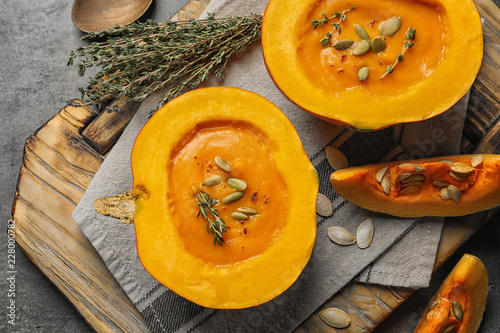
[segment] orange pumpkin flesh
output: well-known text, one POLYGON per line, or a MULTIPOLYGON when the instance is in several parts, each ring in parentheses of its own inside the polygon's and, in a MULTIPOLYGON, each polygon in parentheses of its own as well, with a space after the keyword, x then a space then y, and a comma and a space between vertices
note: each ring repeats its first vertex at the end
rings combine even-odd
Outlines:
POLYGON ((216 87, 195 90, 184 94, 168 103, 151 118, 138 135, 132 154, 132 167, 135 194, 139 197, 134 218, 139 258, 148 272, 160 282, 178 294, 200 305, 215 308, 245 308, 266 302, 280 294, 295 281, 310 258, 316 235, 316 215, 315 210, 318 181, 316 172, 306 155, 296 131, 283 113, 273 104, 256 94, 235 88, 216 87), (195 197, 200 190, 220 201, 215 207, 228 228, 223 234, 224 242, 221 246, 214 243, 214 236, 206 230, 206 219, 197 215, 199 211, 195 197), (224 204, 221 200, 228 194, 236 191, 228 185, 228 178, 243 179, 247 184, 243 198, 235 202, 224 204), (248 220, 242 221, 232 218, 230 214, 243 207, 254 209, 259 214, 249 216, 248 220), (222 170, 215 162, 216 155, 225 159, 231 166, 231 172, 222 170), (217 174, 224 179, 215 186, 206 186, 201 183, 217 174))
POLYGON ((452 177, 454 165, 471 167, 471 160, 474 155, 461 155, 430 158, 421 160, 416 163, 390 162, 349 168, 336 171, 330 175, 330 180, 337 193, 349 201, 363 208, 374 211, 402 217, 437 216, 461 216, 488 209, 500 205, 500 155, 494 155, 482 154, 484 161, 478 165, 462 179, 458 180, 452 177), (458 189, 461 194, 458 201, 451 199, 442 199, 439 192, 451 185, 458 189), (377 172, 386 167, 388 168, 385 175, 390 185, 390 192, 386 193, 381 182, 377 180, 377 172), (407 183, 412 179, 402 180, 405 174, 420 175, 424 178, 414 183, 407 183), (435 181, 446 182, 440 184, 435 181))
POLYGON ((472 333, 477 331, 480 325, 486 304, 489 287, 488 282, 488 275, 485 267, 481 260, 469 254, 465 254, 457 264, 453 270, 443 282, 435 296, 430 301, 414 332, 415 333, 441 333, 450 327, 454 327, 453 333, 472 333), (463 312, 463 318, 457 319, 452 308, 453 302, 458 302, 463 312))
POLYGON ((399 123, 424 120, 446 111, 464 95, 473 83, 481 64, 483 51, 482 28, 478 12, 472 0, 376 0, 320 0, 293 1, 285 0, 270 0, 265 12, 262 29, 262 46, 265 63, 272 79, 285 96, 304 110, 333 123, 363 130, 375 130, 399 123), (346 50, 338 50, 328 45, 323 47, 320 41, 327 33, 332 31, 332 44, 339 40, 350 39, 356 43, 362 40, 353 29, 356 24, 364 28, 371 39, 379 35, 378 24, 392 17, 401 17, 401 28, 393 36, 385 37, 386 49, 378 53, 370 51, 358 57, 352 54, 353 46, 346 50), (403 48, 406 33, 409 27, 416 29, 414 46, 407 51, 392 73, 381 79, 388 66, 394 63, 403 48), (340 22, 338 17, 314 29, 311 22, 336 12, 340 13, 355 6, 357 8, 346 13, 346 19, 340 23, 341 32, 335 31, 331 24, 340 22), (357 76, 358 69, 365 66, 369 68, 368 78, 361 83, 357 76))

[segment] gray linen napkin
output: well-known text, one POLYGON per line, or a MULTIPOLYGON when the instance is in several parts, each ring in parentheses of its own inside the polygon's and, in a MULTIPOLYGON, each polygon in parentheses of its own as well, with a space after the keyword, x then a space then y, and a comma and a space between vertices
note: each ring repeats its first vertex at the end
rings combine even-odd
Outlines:
MULTIPOLYGON (((332 199, 335 211, 331 218, 318 217, 318 235, 311 259, 296 283, 281 295, 269 302, 249 309, 233 310, 218 310, 201 307, 175 294, 160 284, 144 270, 137 256, 134 225, 125 225, 114 219, 96 214, 92 202, 98 198, 118 194, 132 188, 132 177, 130 167, 130 154, 135 137, 147 120, 149 111, 155 108, 159 95, 153 95, 145 101, 101 166, 73 214, 74 218, 146 321, 152 332, 290 332, 327 300, 353 279, 377 284, 418 288, 428 286, 441 233, 443 218, 408 219, 398 218, 367 211, 353 205, 337 195, 327 179, 332 171, 323 149, 328 146, 336 147, 345 153, 352 166, 383 161, 458 153, 468 96, 443 115, 431 120, 413 124, 399 125, 375 132, 361 133, 338 127, 305 113, 288 101, 276 88, 268 75, 263 62, 260 43, 256 43, 231 62, 223 79, 208 81, 209 86, 221 85, 237 87, 255 92, 270 100, 282 110, 295 126, 310 160, 317 169, 320 181, 319 191, 332 199), (373 244, 363 251, 356 246, 340 247, 327 238, 327 228, 339 224, 354 233, 359 223, 370 217, 375 225, 373 244)), ((264 11, 267 0, 212 0, 206 12, 215 13, 217 17, 243 15, 264 11)))

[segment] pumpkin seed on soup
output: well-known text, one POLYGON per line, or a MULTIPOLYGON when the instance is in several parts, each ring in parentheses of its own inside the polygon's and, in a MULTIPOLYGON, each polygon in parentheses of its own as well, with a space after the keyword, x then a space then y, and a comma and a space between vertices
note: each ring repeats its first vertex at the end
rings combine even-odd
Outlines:
POLYGON ((358 72, 357 77, 358 75, 358 80, 361 82, 365 81, 368 78, 369 74, 369 68, 367 66, 363 66, 358 72))
POLYGON ((231 215, 232 218, 238 220, 248 220, 249 218, 249 216, 243 213, 239 212, 233 212, 231 215))
POLYGON ((206 179, 202 184, 209 187, 214 186, 218 184, 223 180, 222 176, 218 175, 214 175, 206 179))
POLYGON ((345 40, 340 40, 333 44, 332 47, 338 50, 345 50, 351 47, 354 43, 354 41, 349 39, 343 39, 345 40))
POLYGON ((384 39, 382 37, 378 36, 372 39, 371 44, 370 44, 372 52, 377 53, 382 52, 386 47, 386 43, 384 39))
POLYGON ((215 163, 223 170, 227 172, 231 172, 231 167, 227 161, 221 157, 220 156, 216 156, 215 159, 215 163))
POLYGON ((360 38, 367 40, 371 39, 370 38, 368 34, 365 30, 364 28, 357 24, 355 24, 354 27, 357 34, 360 38))
POLYGON ((248 215, 254 215, 258 214, 258 211, 254 209, 245 207, 239 207, 238 209, 237 207, 237 212, 239 212, 248 215))
POLYGON ((361 40, 354 45, 352 52, 353 55, 358 56, 362 55, 369 51, 371 47, 370 46, 370 42, 367 40, 361 40))
POLYGON ((241 191, 245 190, 247 187, 247 183, 243 180, 235 178, 229 178, 227 181, 228 185, 232 187, 232 188, 236 190, 241 191))
POLYGON ((401 17, 392 17, 382 23, 379 28, 379 32, 382 36, 389 37, 393 35, 400 29, 401 25, 401 17))
POLYGON ((244 192, 234 192, 226 196, 222 199, 222 203, 225 204, 233 203, 233 202, 237 201, 243 197, 244 196, 244 192))

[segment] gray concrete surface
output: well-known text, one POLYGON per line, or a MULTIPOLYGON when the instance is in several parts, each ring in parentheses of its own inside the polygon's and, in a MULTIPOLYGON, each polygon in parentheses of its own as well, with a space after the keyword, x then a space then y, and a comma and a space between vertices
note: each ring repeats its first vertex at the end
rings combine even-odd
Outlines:
MULTIPOLYGON (((78 77, 74 68, 67 68, 66 62, 69 51, 83 44, 79 39, 82 34, 72 25, 71 18, 72 0, 26 0, 22 1, 2 0, 0 4, 0 144, 0 174, 1 178, 0 201, 0 332, 91 332, 90 328, 80 315, 17 246, 15 255, 16 283, 15 291, 16 309, 15 327, 9 324, 7 314, 9 284, 7 278, 7 245, 6 226, 9 221, 18 173, 22 162, 22 152, 25 139, 63 107, 68 100, 79 96, 78 87, 86 85, 87 79, 78 77)), ((476 255, 484 261, 490 273, 490 297, 480 333, 500 332, 500 234, 500 214, 496 214, 495 220, 486 225, 449 260, 435 275, 431 287, 417 292, 378 328, 376 332, 407 332, 411 330, 406 325, 408 320, 419 316, 423 308, 442 280, 464 252, 476 255)), ((166 1, 156 1, 146 16, 160 21, 167 17, 155 17, 156 12, 165 12, 166 1)))

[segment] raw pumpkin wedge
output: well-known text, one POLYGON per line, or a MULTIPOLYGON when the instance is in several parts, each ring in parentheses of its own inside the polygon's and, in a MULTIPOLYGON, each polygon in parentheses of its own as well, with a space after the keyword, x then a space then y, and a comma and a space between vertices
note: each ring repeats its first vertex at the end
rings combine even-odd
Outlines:
MULTIPOLYGON (((270 300, 283 292, 294 283, 310 258, 316 235, 316 198, 318 190, 318 177, 304 150, 300 139, 290 121, 275 105, 257 94, 236 88, 214 87, 190 91, 171 101, 155 113, 140 132, 133 147, 131 159, 134 191, 125 195, 132 203, 125 221, 133 220, 137 238, 138 255, 143 265, 152 276, 171 290, 193 302, 206 307, 229 309, 251 307, 270 300)), ((96 201, 96 210, 109 215, 109 198, 96 201)), ((115 201, 110 206, 124 207, 115 201)))
POLYGON ((413 333, 475 333, 478 329, 482 320, 484 310, 486 306, 487 297, 489 289, 487 270, 480 259, 470 254, 464 254, 458 263, 443 282, 435 296, 431 299, 413 333))
POLYGON ((363 208, 374 211, 402 217, 437 216, 461 216, 488 209, 500 205, 500 155, 484 154, 480 155, 460 155, 422 159, 417 162, 405 161, 400 161, 352 167, 336 171, 331 174, 330 180, 336 192, 347 200, 363 208))
POLYGON ((481 64, 483 53, 482 25, 478 12, 472 0, 287 0, 270 0, 264 14, 262 28, 262 46, 265 63, 272 79, 285 96, 304 110, 333 123, 361 130, 375 130, 399 123, 420 121, 440 114, 448 109, 466 93, 475 79, 481 64))

